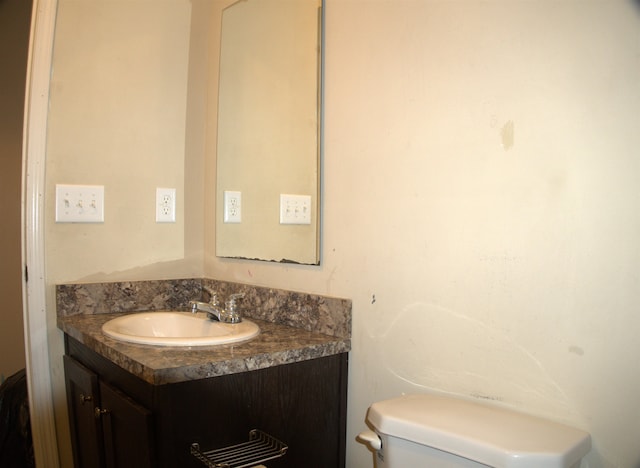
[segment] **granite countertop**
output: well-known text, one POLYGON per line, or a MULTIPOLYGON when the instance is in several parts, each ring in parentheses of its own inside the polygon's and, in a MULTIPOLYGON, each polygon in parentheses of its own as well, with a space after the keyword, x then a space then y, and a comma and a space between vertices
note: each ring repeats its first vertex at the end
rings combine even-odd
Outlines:
POLYGON ((260 328, 260 335, 249 341, 224 345, 187 347, 171 347, 135 344, 115 340, 103 334, 100 327, 107 321, 124 314, 83 314, 57 317, 58 328, 94 351, 136 376, 151 384, 158 385, 180 382, 249 371, 339 354, 350 350, 350 339, 313 332, 302 329, 251 318, 260 328))

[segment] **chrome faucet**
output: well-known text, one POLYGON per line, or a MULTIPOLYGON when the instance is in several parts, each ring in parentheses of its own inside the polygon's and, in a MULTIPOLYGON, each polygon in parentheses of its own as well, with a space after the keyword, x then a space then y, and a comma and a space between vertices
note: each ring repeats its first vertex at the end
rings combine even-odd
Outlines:
POLYGON ((198 301, 190 301, 189 305, 191 312, 195 314, 199 311, 206 312, 209 319, 227 323, 238 323, 242 321, 242 318, 237 309, 237 300, 245 296, 243 293, 231 294, 225 304, 225 308, 221 307, 218 301, 217 293, 205 288, 209 293, 211 298, 209 303, 198 301))

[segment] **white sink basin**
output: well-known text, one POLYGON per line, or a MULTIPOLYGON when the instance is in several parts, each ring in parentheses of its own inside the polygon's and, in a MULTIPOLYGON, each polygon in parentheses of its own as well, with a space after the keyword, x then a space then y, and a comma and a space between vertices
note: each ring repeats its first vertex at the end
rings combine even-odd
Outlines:
POLYGON ((115 339, 128 342, 164 346, 196 346, 215 345, 233 343, 248 340, 258 335, 259 331, 258 325, 250 321, 246 320, 236 324, 229 324, 209 320, 204 313, 195 314, 187 312, 164 311, 166 312, 146 312, 127 315, 110 320, 102 326, 103 333, 115 339))

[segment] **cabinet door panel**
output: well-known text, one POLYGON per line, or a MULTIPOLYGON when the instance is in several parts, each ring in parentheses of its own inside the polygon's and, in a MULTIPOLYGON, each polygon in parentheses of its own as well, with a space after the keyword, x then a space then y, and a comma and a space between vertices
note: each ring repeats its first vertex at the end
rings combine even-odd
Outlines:
POLYGON ((66 382, 68 408, 72 441, 74 448, 74 464, 76 468, 103 468, 102 443, 102 433, 100 424, 95 415, 95 408, 99 399, 98 379, 96 374, 67 355, 63 356, 66 382))
POLYGON ((104 435, 106 468, 152 468, 153 464, 154 453, 153 446, 153 420, 151 412, 124 394, 103 382, 100 382, 101 410, 102 427, 104 435))

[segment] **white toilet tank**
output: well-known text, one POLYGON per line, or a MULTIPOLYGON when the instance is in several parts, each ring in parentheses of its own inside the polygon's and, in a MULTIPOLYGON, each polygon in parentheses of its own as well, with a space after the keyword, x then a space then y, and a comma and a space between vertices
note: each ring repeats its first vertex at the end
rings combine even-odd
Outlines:
POLYGON ((543 419, 508 410, 454 398, 430 395, 408 395, 375 403, 369 409, 366 420, 376 431, 364 431, 358 437, 375 450, 376 468, 468 468, 484 467, 509 468, 577 468, 591 447, 590 435, 580 430, 543 419))

